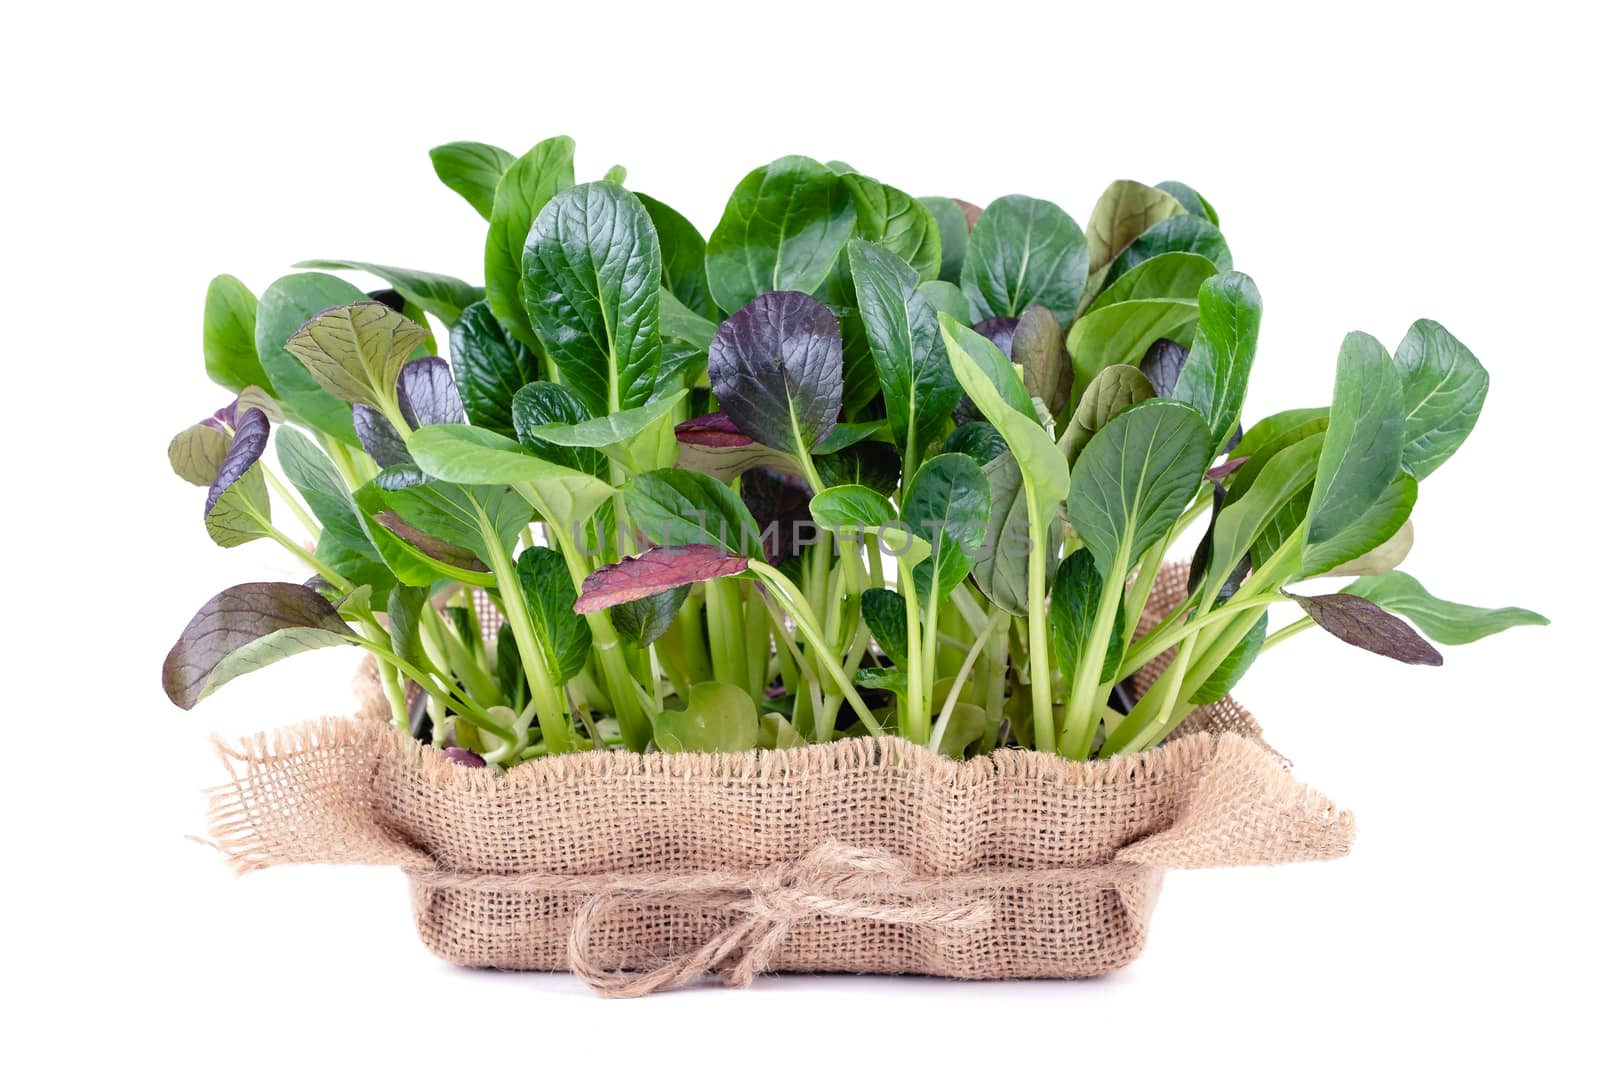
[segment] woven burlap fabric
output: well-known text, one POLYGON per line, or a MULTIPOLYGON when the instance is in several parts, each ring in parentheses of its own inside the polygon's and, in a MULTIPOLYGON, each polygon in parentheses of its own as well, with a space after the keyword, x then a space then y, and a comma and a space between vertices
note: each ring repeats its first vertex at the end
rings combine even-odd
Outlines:
MULTIPOLYGON (((233 780, 211 794, 211 837, 238 871, 296 862, 386 864, 411 872, 418 930, 430 950, 459 964, 510 969, 562 970, 579 951, 585 970, 641 969, 691 954, 727 931, 734 918, 757 915, 769 944, 758 969, 801 972, 917 973, 969 978, 1095 975, 1123 965, 1140 953, 1163 869, 1337 858, 1352 844, 1354 821, 1323 797, 1296 784, 1277 755, 1260 743, 1250 715, 1226 700, 1198 714, 1201 726, 1151 752, 1083 764, 1015 749, 959 763, 895 739, 856 739, 792 750, 729 755, 585 753, 532 761, 502 774, 456 765, 371 716, 318 722, 221 748, 233 780), (715 876, 733 886, 829 850, 862 851, 921 880, 913 915, 960 913, 961 922, 908 919, 893 875, 859 881, 865 901, 825 904, 772 918, 773 901, 819 900, 804 884, 779 894, 675 891, 673 879, 715 876), (581 943, 570 944, 574 916, 600 894, 606 906, 585 911, 581 943), (643 892, 640 880, 665 879, 666 891, 643 892)), ((1181 597, 1181 578, 1164 575, 1155 599, 1166 605, 1181 597)))

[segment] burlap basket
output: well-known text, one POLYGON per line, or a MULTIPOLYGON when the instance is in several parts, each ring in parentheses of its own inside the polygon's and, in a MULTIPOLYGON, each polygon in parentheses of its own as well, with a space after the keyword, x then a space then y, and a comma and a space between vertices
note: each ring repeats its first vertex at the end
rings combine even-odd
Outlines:
MULTIPOLYGON (((606 995, 637 995, 718 972, 731 984, 746 984, 760 971, 910 973, 966 978, 1097 976, 1138 956, 1165 869, 1277 863, 1343 856, 1355 836, 1352 817, 1295 782, 1245 710, 1226 699, 1195 714, 1183 732, 1155 751, 1084 764, 1017 749, 959 763, 896 739, 856 739, 798 749, 730 755, 591 752, 533 761, 502 774, 455 765, 374 717, 325 720, 220 748, 233 779, 210 797, 211 838, 240 872, 288 862, 399 865, 410 877, 418 930, 432 952, 462 965, 519 970, 572 970, 606 995)), ((1163 572, 1144 625, 1182 596, 1182 569, 1163 572)))

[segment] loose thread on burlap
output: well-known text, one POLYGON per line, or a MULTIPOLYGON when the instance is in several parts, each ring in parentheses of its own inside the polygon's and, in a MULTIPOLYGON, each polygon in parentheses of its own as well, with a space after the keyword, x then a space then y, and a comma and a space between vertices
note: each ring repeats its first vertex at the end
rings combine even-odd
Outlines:
POLYGON ((850 846, 830 839, 794 862, 777 863, 754 871, 728 871, 577 874, 484 874, 428 868, 407 869, 413 883, 428 889, 592 894, 575 912, 568 942, 568 967, 593 990, 606 997, 625 998, 681 987, 715 971, 729 987, 745 987, 769 968, 795 922, 819 916, 953 930, 977 930, 994 922, 994 908, 987 896, 1002 890, 1085 886, 1119 887, 1146 872, 1144 865, 1117 861, 1097 866, 1038 870, 1001 869, 936 876, 917 875, 903 860, 881 849, 850 846), (648 971, 608 971, 592 959, 592 943, 607 917, 621 907, 660 902, 727 913, 732 920, 697 949, 648 971))

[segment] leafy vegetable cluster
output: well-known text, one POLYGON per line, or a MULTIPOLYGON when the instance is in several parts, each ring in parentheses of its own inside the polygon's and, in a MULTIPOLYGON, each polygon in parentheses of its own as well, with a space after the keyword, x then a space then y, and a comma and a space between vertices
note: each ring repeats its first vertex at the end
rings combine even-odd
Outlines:
POLYGON ((227 274, 212 281, 205 306, 205 367, 236 399, 171 442, 172 469, 206 491, 204 526, 222 547, 270 537, 315 572, 307 584, 252 583, 227 589, 203 605, 170 652, 162 676, 172 701, 188 708, 234 677, 305 649, 352 644, 372 653, 399 726, 465 762, 499 765, 587 748, 737 751, 891 732, 957 757, 1015 743, 1077 759, 1147 749, 1233 686, 1262 650, 1314 624, 1359 647, 1415 664, 1441 659, 1401 615, 1438 643, 1457 644, 1542 618, 1520 609, 1483 610, 1439 600, 1395 567, 1408 552, 1417 487, 1459 447, 1479 416, 1488 377, 1472 354, 1438 323, 1417 321, 1392 355, 1365 333, 1345 338, 1329 405, 1275 413, 1239 431, 1262 309, 1255 283, 1235 270, 1211 204, 1185 184, 1114 182, 1081 228, 1054 203, 1014 194, 980 209, 954 198, 914 197, 841 164, 786 156, 745 176, 708 239, 670 206, 626 188, 623 169, 578 184, 572 140, 557 136, 518 158, 490 145, 454 142, 431 152, 438 175, 486 220, 484 283, 352 260, 310 260, 257 296, 227 274), (1146 633, 1135 633, 1163 557, 1194 523, 1206 524, 1184 602, 1146 633), (1303 596, 1286 585, 1328 573, 1358 578, 1340 594, 1303 596), (393 288, 368 295, 326 270, 365 271, 393 288), (1135 700, 1125 681, 1163 656, 1171 662, 1135 700), (1305 617, 1269 634, 1267 609, 1296 604, 1305 617), (304 528, 306 543, 274 522, 275 506, 304 528))

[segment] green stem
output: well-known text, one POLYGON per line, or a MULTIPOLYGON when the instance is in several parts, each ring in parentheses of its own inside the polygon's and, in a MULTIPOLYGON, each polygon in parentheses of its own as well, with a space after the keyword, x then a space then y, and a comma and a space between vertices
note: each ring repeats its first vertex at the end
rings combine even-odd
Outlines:
POLYGON ((1061 744, 1063 752, 1070 759, 1082 760, 1088 757, 1103 705, 1096 706, 1095 699, 1098 694, 1119 606, 1124 595, 1130 545, 1124 540, 1106 576, 1090 635, 1077 662, 1073 666, 1073 679, 1061 744))
POLYGON ((267 520, 252 511, 248 512, 262 527, 267 535, 325 579, 342 594, 350 593, 352 587, 349 582, 330 567, 316 558, 267 520))
POLYGON ((266 462, 260 462, 260 466, 270 487, 290 510, 307 533, 314 541, 320 539, 322 531, 320 524, 309 514, 289 487, 283 483, 266 462))
POLYGON ((1006 614, 1000 607, 994 607, 984 629, 977 634, 967 655, 956 673, 929 740, 929 747, 934 751, 938 751, 959 696, 980 655, 984 652, 991 636, 1006 614))
POLYGON ((1263 594, 1262 596, 1243 599, 1236 596, 1204 615, 1187 621, 1158 633, 1154 631, 1132 644, 1124 658, 1117 677, 1125 677, 1137 671, 1183 639, 1200 632, 1217 620, 1239 612, 1267 606, 1284 598, 1276 594, 1263 594))
POLYGON ((1288 638, 1315 626, 1314 621, 1308 617, 1302 617, 1269 634, 1264 640, 1262 648, 1263 652, 1275 646, 1288 638))
MULTIPOLYGON (((749 570, 764 582, 774 596, 794 620, 797 628, 811 646, 823 649, 819 625, 795 587, 781 572, 762 561, 752 561, 749 570)), ((841 665, 834 656, 824 654, 817 660, 831 678, 868 730, 875 736, 883 736, 883 728, 867 706, 851 680, 845 676, 841 665)))
POLYGON ((490 519, 480 506, 474 504, 481 536, 489 556, 488 562, 494 575, 508 625, 512 628, 530 694, 530 704, 539 728, 551 752, 562 753, 575 751, 575 744, 566 712, 565 700, 553 684, 531 624, 531 616, 523 595, 519 576, 490 519))
POLYGON ((1042 514, 1031 480, 1024 480, 1030 519, 1030 538, 1028 570, 1028 664, 1036 749, 1052 753, 1057 748, 1050 678, 1046 579, 1050 516, 1042 514))

